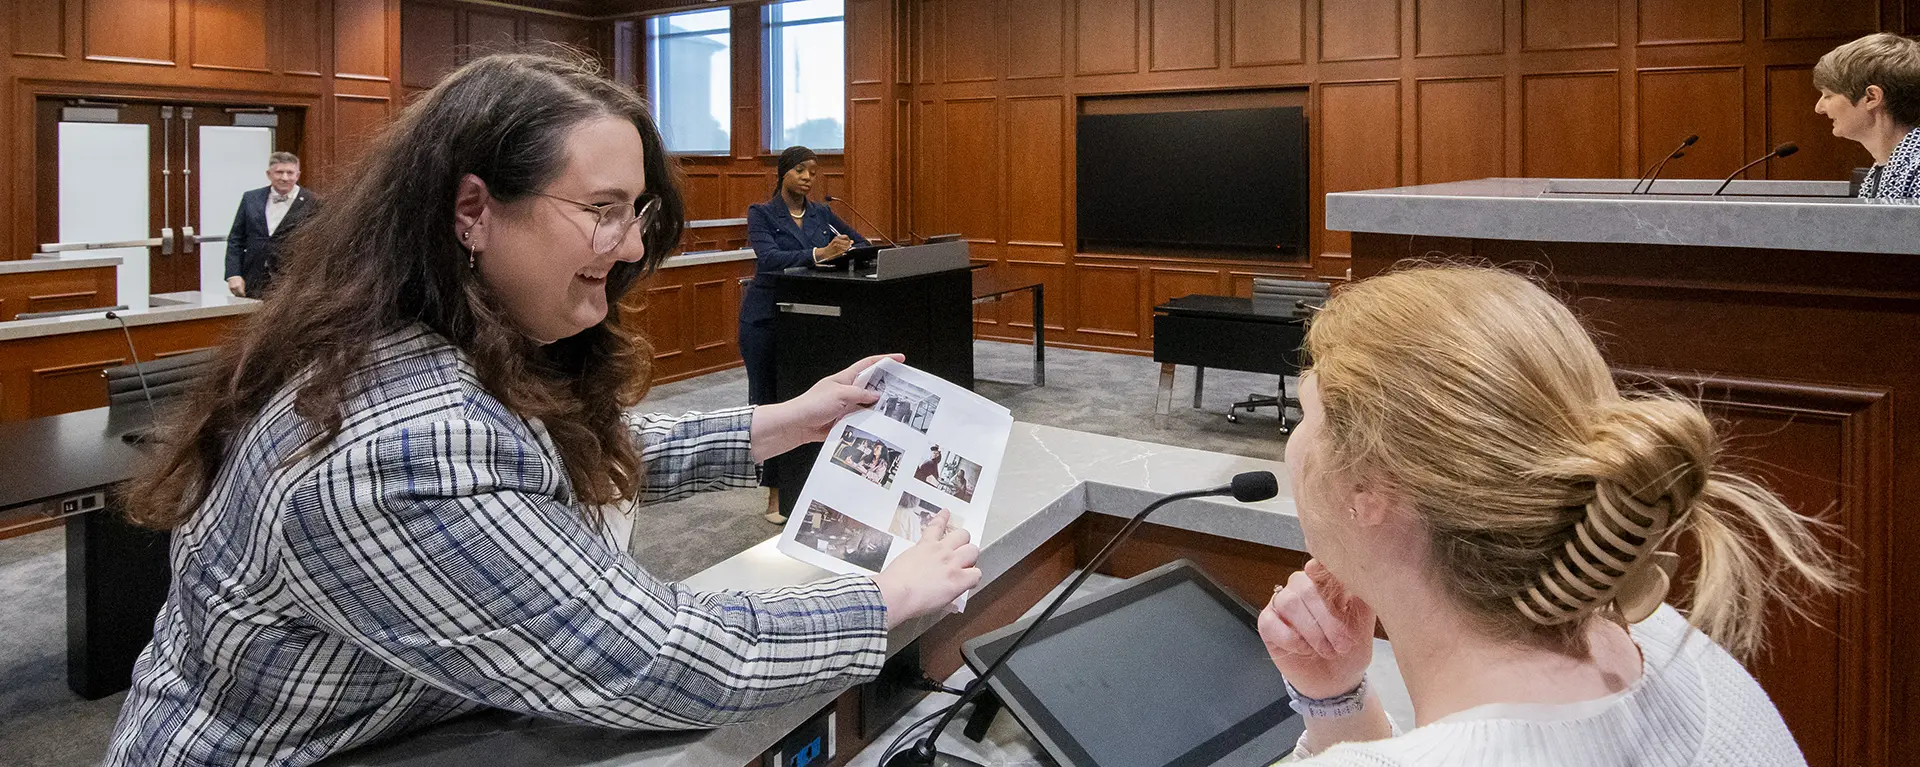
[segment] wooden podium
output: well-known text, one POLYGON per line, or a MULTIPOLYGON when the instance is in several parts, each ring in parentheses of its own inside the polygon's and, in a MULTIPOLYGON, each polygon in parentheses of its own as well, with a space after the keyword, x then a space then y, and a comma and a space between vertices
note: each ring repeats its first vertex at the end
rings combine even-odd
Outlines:
MULTIPOLYGON (((800 267, 772 275, 777 312, 775 321, 777 397, 781 402, 801 394, 820 380, 871 354, 904 353, 908 364, 964 387, 973 386, 971 286, 967 243, 961 241, 880 250, 872 263, 828 271, 800 267)), ((767 464, 780 493, 782 508, 790 515, 819 449, 809 444, 767 464)))

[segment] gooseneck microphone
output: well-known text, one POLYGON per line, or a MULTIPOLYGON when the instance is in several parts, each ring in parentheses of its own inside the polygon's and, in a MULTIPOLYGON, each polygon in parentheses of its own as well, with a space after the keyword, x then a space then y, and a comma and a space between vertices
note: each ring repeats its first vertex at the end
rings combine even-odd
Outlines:
POLYGON ((1779 145, 1766 155, 1746 164, 1727 177, 1722 183, 1710 196, 1718 196, 1724 191, 1734 178, 1740 175, 1750 168, 1763 162, 1777 157, 1782 158, 1790 156, 1798 151, 1797 145, 1792 142, 1786 142, 1779 145))
POLYGON ((1666 156, 1651 166, 1636 184, 1631 193, 1651 193, 1659 174, 1667 163, 1684 155, 1684 150, 1697 142, 1699 138, 1698 134, 1691 134, 1683 140, 1681 144, 1666 156), (1644 192, 1639 188, 1644 181, 1646 188, 1644 192))
MULTIPOLYGON (((843 204, 865 224, 883 238, 893 247, 900 247, 897 242, 854 207, 846 198, 828 195, 823 199, 829 204, 837 202, 843 204)), ((915 235, 909 226, 910 241, 915 235)))
POLYGON ((104 316, 109 319, 117 321, 123 331, 126 341, 133 367, 140 382, 142 391, 147 404, 150 418, 157 422, 158 414, 153 401, 152 395, 139 360, 135 345, 126 321, 114 311, 107 311, 104 316))
POLYGON ((1269 471, 1256 471, 1236 474, 1229 484, 1217 487, 1171 494, 1150 503, 1127 522, 1086 565, 1079 574, 1014 640, 1010 645, 961 691, 957 700, 944 710, 930 732, 909 749, 893 754, 893 749, 918 723, 909 726, 881 758, 882 767, 916 767, 928 765, 944 765, 948 767, 981 767, 969 759, 938 753, 935 744, 938 737, 966 704, 978 696, 994 673, 1002 667, 1011 656, 1023 646, 1041 624, 1047 621, 1143 522, 1154 511, 1170 503, 1193 498, 1230 495, 1239 502, 1256 502, 1273 498, 1278 492, 1277 478, 1269 471))

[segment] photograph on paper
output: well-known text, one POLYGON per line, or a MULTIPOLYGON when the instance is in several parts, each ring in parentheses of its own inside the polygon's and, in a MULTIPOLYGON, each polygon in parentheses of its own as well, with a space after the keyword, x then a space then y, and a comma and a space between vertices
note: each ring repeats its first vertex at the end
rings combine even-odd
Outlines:
POLYGON ((951 451, 943 451, 940 445, 936 444, 930 448, 929 456, 914 472, 915 478, 964 502, 971 502, 980 477, 982 468, 980 464, 966 459, 951 451))
POLYGON ((887 533, 869 526, 817 501, 811 501, 801 519, 794 537, 798 543, 834 558, 877 573, 883 569, 893 537, 887 533))
MULTIPOLYGON (((924 528, 944 508, 939 504, 919 498, 909 493, 902 492, 889 529, 889 533, 912 542, 919 542, 924 528)), ((958 514, 950 514, 949 525, 955 528, 966 528, 964 521, 958 514)))
POLYGON ((884 487, 890 486, 902 457, 905 451, 868 432, 849 426, 844 431, 841 439, 833 449, 831 462, 869 481, 884 487))
POLYGON ((864 387, 879 394, 881 398, 872 406, 872 410, 925 434, 940 403, 940 398, 925 389, 907 382, 897 375, 893 375, 884 370, 875 370, 864 387))

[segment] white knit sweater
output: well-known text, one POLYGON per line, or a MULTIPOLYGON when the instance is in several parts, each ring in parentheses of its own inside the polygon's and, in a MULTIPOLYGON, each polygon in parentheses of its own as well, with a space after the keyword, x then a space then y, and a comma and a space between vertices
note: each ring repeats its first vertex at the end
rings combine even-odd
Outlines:
POLYGON ((1644 676, 1628 689, 1602 699, 1563 705, 1490 704, 1466 710, 1386 740, 1342 744, 1293 764, 1303 767, 1364 767, 1466 765, 1481 767, 1556 765, 1571 767, 1717 767, 1806 764, 1799 748, 1766 693, 1733 657, 1690 625, 1671 606, 1665 606, 1630 630, 1644 657, 1644 676))

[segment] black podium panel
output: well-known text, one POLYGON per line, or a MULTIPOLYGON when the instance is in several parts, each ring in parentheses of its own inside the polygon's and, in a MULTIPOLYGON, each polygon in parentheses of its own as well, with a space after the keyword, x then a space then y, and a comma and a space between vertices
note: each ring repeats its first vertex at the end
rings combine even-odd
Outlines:
POLYGON ((154 622, 167 597, 170 577, 168 533, 134 527, 124 520, 118 498, 111 498, 106 509, 71 517, 66 520, 68 687, 83 698, 94 700, 129 688, 136 658, 153 637, 154 622))
MULTIPOLYGON (((872 354, 903 353, 908 364, 970 389, 974 383, 970 270, 963 268, 889 279, 871 277, 871 272, 815 272, 792 270, 774 276, 777 398, 783 401, 797 396, 819 381, 872 354)), ((783 508, 790 514, 819 449, 817 444, 794 450, 770 465, 783 508)))

